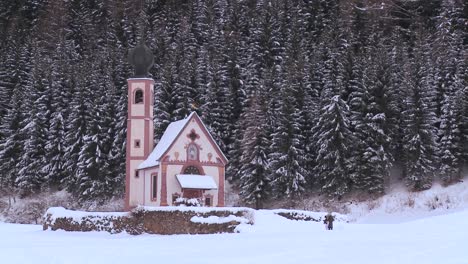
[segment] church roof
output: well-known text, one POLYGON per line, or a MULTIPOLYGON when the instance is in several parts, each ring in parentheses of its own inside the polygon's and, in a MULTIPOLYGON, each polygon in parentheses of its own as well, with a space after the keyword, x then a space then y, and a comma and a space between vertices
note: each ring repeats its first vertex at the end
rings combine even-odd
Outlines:
MULTIPOLYGON (((138 169, 143 169, 158 166, 160 160, 186 126, 191 118, 195 116, 199 119, 198 115, 193 111, 189 116, 184 119, 170 123, 157 145, 154 149, 150 154, 147 159, 138 166, 138 169)), ((210 136, 212 141, 221 154, 225 161, 228 161, 224 155, 217 145, 214 140, 211 136, 209 132, 208 133, 210 136)), ((200 119, 203 128, 208 131, 206 127, 200 119)))

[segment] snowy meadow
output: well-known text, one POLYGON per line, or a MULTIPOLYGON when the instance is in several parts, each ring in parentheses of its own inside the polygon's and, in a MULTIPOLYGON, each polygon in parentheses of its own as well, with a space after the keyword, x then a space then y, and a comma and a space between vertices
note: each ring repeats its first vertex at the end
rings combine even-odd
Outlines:
POLYGON ((42 226, 34 225, 0 224, 0 253, 3 263, 126 263, 135 263, 143 261, 153 261, 159 263, 167 263, 175 261, 179 263, 343 263, 357 263, 361 264, 372 263, 437 263, 464 264, 468 263, 468 251, 466 247, 468 240, 468 210, 401 223, 353 223, 337 222, 333 231, 326 231, 322 223, 289 220, 265 210, 256 212, 254 226, 243 226, 238 234, 195 235, 175 235, 171 236, 151 235, 133 236, 126 234, 111 235, 104 232, 83 233, 58 231, 42 231, 42 226))

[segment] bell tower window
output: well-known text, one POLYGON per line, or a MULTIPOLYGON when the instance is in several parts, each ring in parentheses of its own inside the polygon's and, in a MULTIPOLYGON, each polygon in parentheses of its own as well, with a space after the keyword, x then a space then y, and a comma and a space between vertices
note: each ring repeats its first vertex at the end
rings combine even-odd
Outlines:
POLYGON ((135 91, 134 98, 134 103, 137 104, 142 104, 143 102, 144 95, 142 90, 140 89, 139 89, 135 91))

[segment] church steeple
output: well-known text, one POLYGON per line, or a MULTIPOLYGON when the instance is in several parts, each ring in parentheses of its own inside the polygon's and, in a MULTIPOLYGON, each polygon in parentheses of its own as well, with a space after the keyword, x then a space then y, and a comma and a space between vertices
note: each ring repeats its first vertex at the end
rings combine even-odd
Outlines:
POLYGON ((150 78, 148 72, 153 64, 153 55, 150 49, 144 43, 144 36, 142 36, 139 45, 129 52, 129 61, 134 67, 135 72, 133 78, 128 79, 128 109, 126 151, 126 189, 125 202, 126 210, 143 203, 143 198, 140 194, 144 179, 144 175, 140 175, 136 168, 146 159, 153 149, 154 128, 153 115, 154 80, 150 78))

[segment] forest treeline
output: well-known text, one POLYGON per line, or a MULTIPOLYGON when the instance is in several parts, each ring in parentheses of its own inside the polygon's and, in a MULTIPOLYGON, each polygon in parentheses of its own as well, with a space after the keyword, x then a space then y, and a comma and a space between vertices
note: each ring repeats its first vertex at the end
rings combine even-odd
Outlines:
POLYGON ((125 0, 25 0, 0 2, 0 188, 4 194, 26 196, 45 191, 65 189, 82 201, 101 199, 122 195, 124 186, 127 95, 126 79, 132 76, 132 69, 127 60, 127 53, 144 36, 155 57, 155 63, 150 72, 155 80, 155 141, 159 138, 169 122, 183 118, 192 111, 198 112, 229 159, 227 177, 239 190, 243 201, 261 207, 263 202, 278 198, 297 199, 311 191, 317 191, 338 199, 349 193, 383 194, 393 168, 401 168, 401 181, 414 191, 430 188, 435 180, 448 184, 459 181, 468 162, 467 3, 461 0, 289 0, 149 0, 145 1, 125 0))

